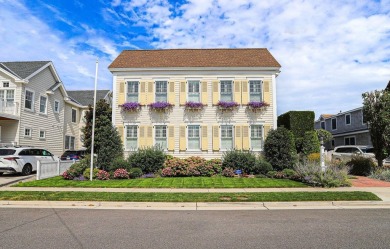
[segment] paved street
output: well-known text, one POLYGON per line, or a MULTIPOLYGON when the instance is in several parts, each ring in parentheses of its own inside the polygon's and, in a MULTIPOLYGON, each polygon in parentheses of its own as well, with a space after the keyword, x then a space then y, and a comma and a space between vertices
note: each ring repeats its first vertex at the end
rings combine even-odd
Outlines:
POLYGON ((95 249, 102 248, 219 248, 388 248, 390 241, 390 213, 389 209, 375 210, 289 210, 267 211, 147 211, 113 210, 47 209, 8 209, 0 209, 0 242, 1 248, 91 248, 95 249))

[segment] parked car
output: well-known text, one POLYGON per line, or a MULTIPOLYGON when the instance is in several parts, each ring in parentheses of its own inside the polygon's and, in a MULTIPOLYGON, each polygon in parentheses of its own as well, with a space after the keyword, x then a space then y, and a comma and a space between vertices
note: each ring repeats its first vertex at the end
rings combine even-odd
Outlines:
POLYGON ((337 160, 342 161, 347 161, 351 160, 352 156, 357 155, 358 155, 369 158, 375 158, 375 154, 373 152, 373 147, 367 146, 351 145, 347 145, 349 146, 341 146, 335 147, 333 152, 332 153, 331 157, 333 162, 337 160))
POLYGON ((44 149, 33 148, 29 147, 7 147, 5 148, 0 148, 0 175, 7 172, 14 173, 20 173, 23 175, 28 175, 37 170, 37 160, 44 161, 58 161, 59 159, 51 153, 44 149))
POLYGON ((84 158, 86 154, 86 150, 67 150, 61 155, 60 159, 63 160, 79 160, 84 158))

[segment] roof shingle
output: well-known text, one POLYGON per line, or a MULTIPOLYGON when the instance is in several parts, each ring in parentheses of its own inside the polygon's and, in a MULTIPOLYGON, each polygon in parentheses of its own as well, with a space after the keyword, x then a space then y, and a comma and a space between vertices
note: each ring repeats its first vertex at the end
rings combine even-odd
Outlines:
POLYGON ((110 69, 119 68, 151 68, 174 67, 273 67, 280 68, 281 66, 266 48, 244 48, 240 49, 178 49, 156 50, 125 50, 113 61, 109 67, 110 69))
MULTIPOLYGON (((84 106, 93 105, 94 101, 94 90, 80 90, 70 91, 68 90, 67 92, 70 98, 84 106)), ((111 91, 109 90, 97 90, 97 100, 104 99, 104 97, 111 91)))
POLYGON ((2 68, 15 75, 21 78, 21 79, 25 79, 32 74, 50 62, 51 61, 26 61, 24 62, 0 62, 2 64, 2 68))

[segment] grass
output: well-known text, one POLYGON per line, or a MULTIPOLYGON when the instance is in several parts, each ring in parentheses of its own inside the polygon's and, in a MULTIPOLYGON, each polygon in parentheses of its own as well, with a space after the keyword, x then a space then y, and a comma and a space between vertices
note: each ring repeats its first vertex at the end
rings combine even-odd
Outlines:
POLYGON ((254 178, 240 178, 218 177, 193 177, 151 178, 143 178, 124 180, 109 180, 103 181, 99 180, 89 181, 83 181, 65 180, 60 176, 36 181, 34 181, 19 183, 12 186, 19 187, 70 187, 93 188, 283 188, 306 187, 308 186, 302 183, 286 179, 254 178))
POLYGON ((382 200, 372 193, 356 191, 354 192, 277 192, 253 193, 137 193, 87 192, 71 192, 39 191, 0 191, 0 200, 27 201, 100 201, 123 202, 280 202, 303 201, 356 201, 360 200, 369 201, 379 201, 382 200))

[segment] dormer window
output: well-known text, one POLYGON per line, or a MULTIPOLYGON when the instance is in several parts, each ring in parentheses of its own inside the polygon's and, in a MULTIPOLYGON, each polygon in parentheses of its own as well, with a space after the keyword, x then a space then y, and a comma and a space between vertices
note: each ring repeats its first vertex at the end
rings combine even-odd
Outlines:
POLYGON ((7 81, 8 82, 3 82, 3 86, 4 88, 8 88, 9 86, 9 82, 7 81))

